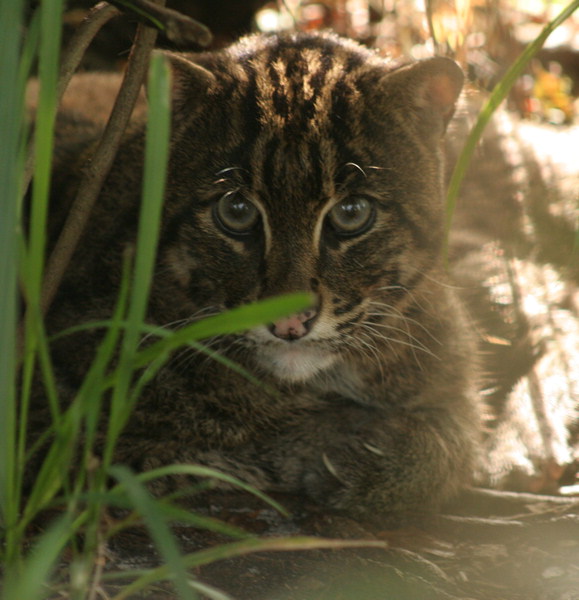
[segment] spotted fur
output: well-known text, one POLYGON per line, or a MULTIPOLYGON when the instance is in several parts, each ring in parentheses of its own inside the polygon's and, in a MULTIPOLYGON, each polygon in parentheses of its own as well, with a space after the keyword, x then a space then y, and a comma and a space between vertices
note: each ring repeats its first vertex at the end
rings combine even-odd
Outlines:
MULTIPOLYGON (((202 353, 181 349, 146 389, 121 440, 117 457, 140 469, 177 461, 206 464, 238 475, 261 488, 303 494, 324 505, 358 514, 376 510, 387 513, 428 509, 453 495, 469 478, 476 457, 479 428, 472 343, 469 328, 439 261, 443 230, 441 141, 462 84, 462 73, 452 61, 439 58, 400 67, 350 41, 328 35, 249 36, 227 50, 193 56, 171 54, 174 88, 171 152, 159 250, 148 319, 154 325, 175 328, 241 304, 287 292, 310 291, 315 299, 310 310, 239 335, 209 340, 207 346, 236 361, 268 385, 262 388, 202 353)), ((109 317, 118 287, 122 252, 135 236, 142 171, 143 131, 137 127, 126 139, 101 194, 94 216, 48 320, 51 331, 85 320, 109 317)), ((52 348, 62 391, 70 396, 78 386, 94 350, 95 336, 83 333, 52 348)), ((72 194, 78 167, 62 147, 56 173, 55 209, 72 194)))

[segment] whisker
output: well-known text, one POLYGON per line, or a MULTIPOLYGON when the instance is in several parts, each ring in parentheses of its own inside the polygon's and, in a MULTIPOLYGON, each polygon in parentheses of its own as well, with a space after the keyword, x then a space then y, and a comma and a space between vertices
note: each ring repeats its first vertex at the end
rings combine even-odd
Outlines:
POLYGON ((371 321, 366 321, 366 324, 381 328, 386 328, 403 332, 414 341, 420 344, 424 345, 411 333, 409 325, 410 323, 421 330, 435 343, 442 346, 442 342, 435 336, 422 324, 413 319, 402 317, 395 315, 384 315, 381 313, 367 313, 367 316, 386 316, 390 318, 397 318, 402 320, 406 330, 403 330, 387 323, 371 321))
POLYGON ((406 324, 412 324, 416 326, 426 333, 433 341, 440 345, 441 343, 429 330, 424 324, 414 319, 403 314, 399 309, 387 304, 374 301, 370 301, 370 304, 377 307, 382 307, 388 311, 386 312, 368 312, 367 316, 376 316, 391 317, 401 319, 406 324))
POLYGON ((358 353, 362 354, 377 366, 381 373, 382 379, 384 379, 383 362, 382 356, 376 345, 374 338, 363 331, 358 331, 357 336, 346 336, 341 340, 341 344, 353 349, 358 353))
POLYGON ((416 360, 420 365, 420 362, 415 352, 418 350, 435 358, 440 359, 440 357, 433 352, 412 335, 402 329, 388 326, 384 326, 384 328, 400 333, 408 337, 409 341, 395 337, 388 336, 381 332, 375 330, 375 323, 363 322, 358 325, 368 331, 370 331, 375 337, 384 341, 388 342, 390 347, 394 344, 396 344, 410 348, 412 350, 416 360))

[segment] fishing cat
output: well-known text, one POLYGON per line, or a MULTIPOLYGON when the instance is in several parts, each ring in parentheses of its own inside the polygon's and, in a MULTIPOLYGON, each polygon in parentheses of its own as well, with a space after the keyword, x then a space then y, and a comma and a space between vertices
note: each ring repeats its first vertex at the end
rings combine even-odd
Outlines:
MULTIPOLYGON (((267 385, 261 386, 194 349, 179 350, 145 389, 121 438, 116 459, 140 470, 178 461, 208 465, 236 475, 261 489, 302 494, 325 507, 361 514, 427 510, 450 498, 468 481, 476 463, 480 425, 476 385, 475 350, 468 321, 440 262, 444 236, 442 139, 463 82, 462 72, 452 60, 436 58, 398 66, 353 42, 326 33, 247 37, 225 50, 195 55, 170 54, 174 88, 170 161, 157 260, 147 319, 152 326, 174 328, 246 303, 295 291, 309 291, 314 299, 309 309, 240 334, 209 340, 210 347, 236 362, 267 385)), ((135 127, 125 139, 47 321, 51 333, 83 321, 109 318, 118 292, 123 250, 135 240, 143 166, 144 127, 135 127)), ((52 352, 61 392, 71 397, 79 386, 99 335, 82 333, 54 342, 52 352)), ((74 193, 84 150, 92 144, 90 134, 82 144, 60 147, 55 172, 54 213, 56 221, 74 193)))

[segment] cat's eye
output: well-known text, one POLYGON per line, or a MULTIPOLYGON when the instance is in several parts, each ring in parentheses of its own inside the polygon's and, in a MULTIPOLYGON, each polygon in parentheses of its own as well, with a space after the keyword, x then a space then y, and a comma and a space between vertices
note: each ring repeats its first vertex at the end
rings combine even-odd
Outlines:
POLYGON ((233 190, 223 195, 215 205, 215 213, 216 219, 220 226, 226 231, 235 235, 242 235, 250 233, 257 223, 259 219, 259 212, 256 206, 242 195, 238 190, 233 190))
POLYGON ((360 234, 367 230, 371 226, 374 221, 375 215, 375 208, 373 202, 366 198, 360 196, 344 199, 333 207, 328 214, 328 219, 335 232, 344 236, 352 236, 360 234))

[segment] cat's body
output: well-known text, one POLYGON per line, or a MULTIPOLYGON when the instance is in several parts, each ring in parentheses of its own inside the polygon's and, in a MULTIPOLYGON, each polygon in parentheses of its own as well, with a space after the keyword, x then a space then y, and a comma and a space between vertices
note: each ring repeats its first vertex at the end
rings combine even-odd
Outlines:
MULTIPOLYGON (((175 91, 171 155, 158 258, 147 322, 173 328, 248 302, 292 291, 310 291, 315 299, 310 310, 236 336, 211 340, 210 345, 268 384, 262 388, 205 355, 191 350, 179 351, 145 391, 121 439, 117 458, 140 470, 179 461, 209 465, 241 477, 263 489, 302 493, 324 505, 357 513, 419 511, 436 506, 468 482, 476 459, 480 428, 473 343, 466 319, 440 264, 443 225, 441 140, 463 80, 458 66, 438 58, 395 70, 386 61, 353 43, 330 36, 251 37, 225 51, 188 59, 174 55, 175 91)), ((103 189, 88 228, 47 320, 52 333, 76 323, 109 318, 118 290, 123 250, 135 239, 142 174, 143 131, 138 130, 126 139, 103 189)), ((93 354, 98 334, 81 334, 54 344, 54 359, 62 393, 72 398, 93 354)), ((69 152, 63 146, 56 169, 55 221, 72 196, 79 168, 77 145, 69 152)))

